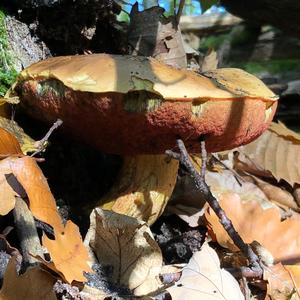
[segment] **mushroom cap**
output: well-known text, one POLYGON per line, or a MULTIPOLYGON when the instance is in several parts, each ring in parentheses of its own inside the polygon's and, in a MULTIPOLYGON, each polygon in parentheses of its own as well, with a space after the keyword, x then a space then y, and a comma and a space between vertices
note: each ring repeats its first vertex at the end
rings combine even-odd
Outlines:
POLYGON ((199 137, 205 134, 207 149, 211 152, 226 150, 250 142, 264 131, 271 121, 277 106, 277 96, 271 91, 256 77, 241 70, 229 68, 219 69, 201 74, 174 68, 150 58, 99 54, 49 58, 35 64, 22 71, 8 96, 17 93, 23 106, 29 114, 43 121, 52 122, 57 118, 62 118, 65 130, 74 136, 104 151, 119 154, 133 154, 162 153, 167 149, 174 148, 177 137, 183 139, 191 152, 199 152, 199 137))

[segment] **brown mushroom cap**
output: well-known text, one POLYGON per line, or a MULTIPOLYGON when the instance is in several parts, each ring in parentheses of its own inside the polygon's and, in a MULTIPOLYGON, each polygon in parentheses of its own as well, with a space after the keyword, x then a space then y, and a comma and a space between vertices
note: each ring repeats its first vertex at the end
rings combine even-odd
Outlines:
POLYGON ((256 77, 238 69, 219 69, 200 75, 193 72, 176 69, 149 58, 100 54, 93 55, 58 57, 39 62, 22 71, 14 87, 28 113, 41 120, 51 122, 58 118, 63 119, 65 129, 73 135, 82 139, 86 142, 108 152, 121 154, 162 153, 166 150, 174 147, 176 138, 182 138, 191 152, 199 151, 199 135, 206 135, 207 151, 219 151, 232 148, 249 142, 261 134, 272 120, 277 104, 277 97, 256 77))

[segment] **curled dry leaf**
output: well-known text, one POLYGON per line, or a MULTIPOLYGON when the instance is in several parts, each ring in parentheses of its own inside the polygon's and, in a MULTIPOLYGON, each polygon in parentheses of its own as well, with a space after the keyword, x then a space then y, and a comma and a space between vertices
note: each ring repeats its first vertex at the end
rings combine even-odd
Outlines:
POLYGON ((57 272, 61 274, 68 283, 72 283, 72 281, 84 282, 87 280, 84 276, 83 272, 92 272, 92 271, 87 262, 89 260, 87 248, 83 245, 81 236, 78 227, 74 223, 69 220, 66 224, 63 232, 55 231, 55 240, 51 240, 43 234, 42 240, 42 244, 46 247, 50 254, 53 263, 45 263, 48 267, 57 272))
POLYGON ((4 276, 3 283, 0 293, 0 299, 7 300, 18 300, 22 299, 39 300, 41 299, 46 300, 57 300, 56 296, 53 290, 53 286, 55 279, 48 273, 44 271, 37 267, 31 268, 27 270, 24 274, 18 276, 16 270, 16 257, 13 256, 10 260, 8 265, 4 276))
POLYGON ((180 279, 174 286, 167 289, 173 300, 189 299, 190 300, 215 300, 219 299, 234 300, 243 300, 244 297, 239 287, 238 283, 230 273, 225 270, 220 268, 220 262, 217 254, 206 242, 202 247, 200 251, 194 253, 187 266, 183 268, 182 275, 180 279))
MULTIPOLYGON (((20 152, 16 154, 24 155, 22 154, 24 153, 25 154, 29 152, 33 152, 39 149, 37 148, 38 144, 31 137, 27 135, 21 127, 14 121, 0 116, 0 127, 3 129, 1 130, 5 130, 9 133, 14 136, 15 142, 17 142, 19 146, 17 148, 20 152)), ((1 131, 0 133, 0 140, 1 138, 1 131)))
POLYGON ((264 279, 268 281, 267 288, 267 293, 272 299, 277 300, 293 299, 295 300, 300 299, 300 266, 284 266, 280 263, 275 265, 264 269, 264 279))
POLYGON ((237 149, 240 153, 238 159, 244 164, 239 166, 247 171, 258 175, 264 172, 268 171, 278 180, 283 179, 293 186, 296 183, 300 183, 300 160, 298 159, 300 150, 300 138, 298 134, 287 128, 281 123, 272 123, 269 129, 253 142, 237 149))
MULTIPOLYGON (((264 209, 255 201, 242 202, 240 198, 237 194, 229 193, 224 193, 219 196, 219 200, 220 204, 233 224, 235 228, 245 242, 250 243, 254 241, 258 242, 271 253, 276 261, 280 261, 300 263, 300 220, 288 219, 281 221, 281 217, 279 209, 275 207, 264 209)), ((212 210, 209 208, 205 214, 211 236, 222 246, 233 250, 237 249, 212 210)))
POLYGON ((97 208, 91 213, 91 225, 85 240, 85 243, 89 245, 94 252, 98 260, 102 265, 112 267, 112 273, 110 279, 111 282, 125 286, 132 290, 135 295, 140 295, 145 294, 153 290, 157 289, 159 284, 155 277, 158 275, 162 265, 162 255, 159 247, 153 238, 150 230, 147 224, 134 218, 97 208))
POLYGON ((23 152, 22 151, 19 143, 15 136, 6 130, 2 128, 0 128, 0 159, 10 156, 23 156, 23 152))
POLYGON ((12 172, 21 184, 25 190, 28 196, 30 209, 34 217, 50 225, 54 228, 55 232, 63 232, 63 227, 61 219, 57 209, 55 200, 51 192, 46 179, 43 174, 41 170, 34 159, 27 156, 9 161, 12 172))

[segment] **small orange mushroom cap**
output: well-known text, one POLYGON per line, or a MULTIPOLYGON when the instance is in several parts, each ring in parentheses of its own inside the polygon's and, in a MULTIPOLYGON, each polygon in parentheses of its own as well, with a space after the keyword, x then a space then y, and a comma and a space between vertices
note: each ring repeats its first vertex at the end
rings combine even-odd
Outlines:
POLYGON ((7 96, 17 93, 25 110, 34 117, 50 123, 60 117, 64 122, 64 129, 72 135, 106 152, 120 154, 158 154, 174 147, 177 138, 183 139, 190 152, 199 152, 199 137, 205 134, 207 150, 213 152, 229 149, 248 143, 257 137, 267 128, 273 117, 277 106, 277 96, 264 85, 264 83, 251 74, 238 69, 227 68, 214 70, 200 75, 190 71, 176 69, 150 58, 99 54, 57 57, 36 63, 22 71, 12 89, 7 96))

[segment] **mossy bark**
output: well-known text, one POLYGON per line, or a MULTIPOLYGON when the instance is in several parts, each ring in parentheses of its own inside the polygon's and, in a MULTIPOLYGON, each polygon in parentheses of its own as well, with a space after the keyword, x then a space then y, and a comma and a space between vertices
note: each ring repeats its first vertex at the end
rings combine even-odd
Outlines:
POLYGON ((4 96, 7 90, 10 86, 15 80, 17 73, 15 69, 14 70, 13 61, 14 59, 9 46, 8 36, 7 33, 5 20, 5 16, 4 12, 0 10, 0 96, 4 96))

